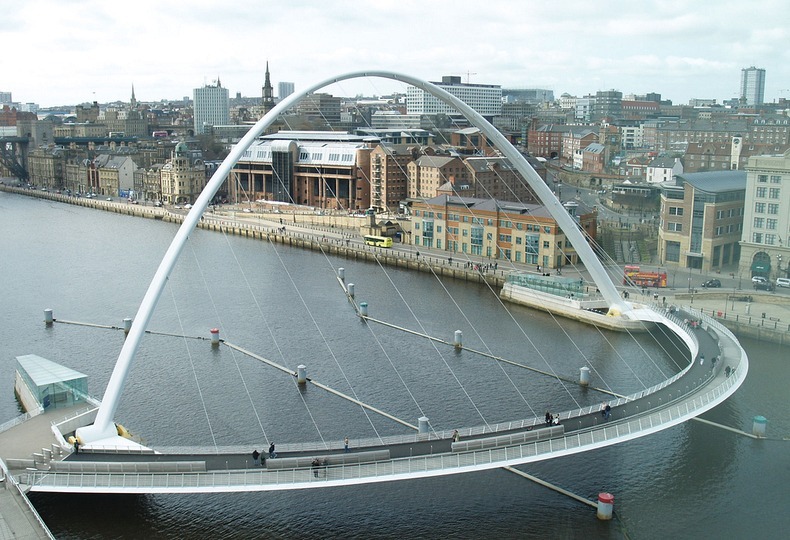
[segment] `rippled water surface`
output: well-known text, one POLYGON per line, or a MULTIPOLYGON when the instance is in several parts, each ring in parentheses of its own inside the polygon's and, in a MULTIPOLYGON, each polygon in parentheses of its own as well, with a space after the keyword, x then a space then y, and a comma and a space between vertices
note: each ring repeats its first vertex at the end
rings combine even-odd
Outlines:
MULTIPOLYGON (((507 311, 487 288, 452 281, 441 284, 429 275, 409 273, 243 239, 195 231, 166 288, 149 329, 163 333, 207 337, 210 327, 219 327, 224 339, 290 368, 305 363, 311 377, 411 422, 425 414, 437 430, 513 419, 600 402, 602 395, 465 351, 461 353, 387 327, 359 322, 333 275, 340 265, 375 318, 451 341, 455 330, 463 330, 465 346, 575 379, 582 364, 594 367, 594 383, 626 394, 657 382, 679 369, 667 341, 598 332, 585 326, 512 306, 507 311)), ((790 526, 787 514, 790 442, 755 441, 695 421, 615 447, 527 466, 524 470, 593 500, 601 490, 615 494, 616 522, 598 523, 594 510, 505 471, 343 488, 270 493, 160 496, 94 496, 32 495, 37 509, 58 538, 327 538, 447 537, 452 538, 780 538, 790 526)), ((100 398, 123 342, 122 332, 59 324, 47 330, 42 323, 43 308, 52 308, 59 319, 118 325, 134 313, 176 229, 172 225, 0 193, 0 270, 6 283, 0 314, 0 422, 19 413, 13 394, 14 356, 34 353, 88 374, 90 392, 100 398)), ((281 443, 401 434, 404 428, 311 387, 301 393, 289 376, 224 347, 214 351, 203 341, 148 334, 143 341, 116 418, 151 445, 264 445, 266 439, 281 443)), ((751 363, 749 379, 736 395, 704 418, 749 431, 755 414, 767 416, 772 437, 790 436, 786 383, 790 350, 746 340, 751 363)))

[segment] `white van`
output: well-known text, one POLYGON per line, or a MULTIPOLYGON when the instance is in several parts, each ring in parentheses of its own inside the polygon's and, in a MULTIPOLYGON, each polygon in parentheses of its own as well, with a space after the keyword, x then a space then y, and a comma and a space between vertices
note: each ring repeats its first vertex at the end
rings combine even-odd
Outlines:
POLYGON ((776 284, 779 288, 780 287, 790 288, 790 278, 781 278, 781 277, 776 279, 776 284))

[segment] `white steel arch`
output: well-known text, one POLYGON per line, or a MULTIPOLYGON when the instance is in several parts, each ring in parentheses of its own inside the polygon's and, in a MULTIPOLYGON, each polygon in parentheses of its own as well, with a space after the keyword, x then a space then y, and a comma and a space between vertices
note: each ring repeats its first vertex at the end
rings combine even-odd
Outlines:
POLYGON ((142 301, 120 353, 107 387, 94 424, 77 429, 77 437, 85 444, 115 436, 116 430, 113 420, 125 382, 142 338, 170 274, 188 238, 221 185, 241 156, 251 145, 281 114, 315 91, 335 83, 350 79, 370 77, 384 78, 407 83, 423 90, 453 106, 487 137, 523 176, 571 242, 609 306, 609 315, 636 318, 629 304, 622 300, 615 286, 579 229, 577 224, 520 152, 512 146, 498 130, 464 102, 435 85, 407 75, 386 71, 359 71, 333 77, 285 98, 254 125, 233 149, 213 175, 189 212, 170 245, 156 272, 142 301))

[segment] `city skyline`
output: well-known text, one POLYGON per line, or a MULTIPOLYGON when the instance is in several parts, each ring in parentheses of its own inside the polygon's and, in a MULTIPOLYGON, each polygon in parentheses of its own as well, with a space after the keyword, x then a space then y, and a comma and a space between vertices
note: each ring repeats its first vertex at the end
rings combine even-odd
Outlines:
MULTIPOLYGON (((739 97, 741 70, 753 65, 765 70, 765 103, 790 97, 790 52, 784 47, 790 32, 781 22, 784 4, 776 0, 760 0, 750 3, 723 1, 711 6, 672 0, 635 3, 618 0, 596 5, 581 1, 516 3, 494 0, 483 5, 463 0, 426 3, 383 1, 361 6, 348 0, 326 3, 298 0, 277 6, 244 0, 225 6, 211 0, 183 5, 141 0, 132 11, 119 4, 85 0, 63 3, 52 0, 34 0, 9 7, 0 26, 6 50, 18 42, 20 52, 6 57, 0 90, 12 93, 15 102, 36 103, 43 107, 129 100, 133 84, 138 101, 176 100, 192 94, 192 90, 219 78, 232 95, 260 96, 267 60, 274 84, 293 81, 297 90, 337 74, 366 69, 386 69, 437 82, 444 75, 462 76, 463 82, 552 89, 557 97, 566 92, 579 97, 612 88, 629 95, 656 92, 678 104, 693 98, 729 99, 739 97), (424 16, 427 9, 437 15, 424 16)), ((406 88, 381 78, 333 85, 326 90, 340 96, 383 95, 406 88)))

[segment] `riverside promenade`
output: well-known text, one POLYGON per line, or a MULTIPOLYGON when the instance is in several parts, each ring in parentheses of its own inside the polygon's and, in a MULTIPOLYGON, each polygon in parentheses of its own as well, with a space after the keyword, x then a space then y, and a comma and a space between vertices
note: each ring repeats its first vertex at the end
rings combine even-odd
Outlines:
MULTIPOLYGON (((431 273, 437 276, 484 284, 499 290, 512 270, 537 273, 535 266, 511 261, 482 258, 472 259, 466 255, 396 243, 392 250, 365 245, 359 232, 364 218, 340 214, 318 213, 314 211, 284 212, 277 210, 266 212, 254 212, 247 205, 225 206, 205 215, 197 227, 203 229, 312 250, 349 259, 374 262, 384 265, 431 273)), ((750 279, 730 274, 701 275, 696 271, 643 265, 647 269, 664 271, 671 275, 668 288, 648 289, 645 294, 631 290, 631 300, 646 303, 663 303, 699 309, 723 324, 737 336, 790 345, 790 288, 778 288, 774 292, 753 291, 750 279), (711 276, 721 280, 722 288, 705 290, 699 286, 711 276)), ((142 217, 180 224, 189 210, 185 209, 128 204, 124 202, 74 197, 68 195, 0 184, 0 191, 14 193, 138 217, 142 217)), ((562 276, 590 281, 585 269, 568 266, 562 269, 562 276)))

